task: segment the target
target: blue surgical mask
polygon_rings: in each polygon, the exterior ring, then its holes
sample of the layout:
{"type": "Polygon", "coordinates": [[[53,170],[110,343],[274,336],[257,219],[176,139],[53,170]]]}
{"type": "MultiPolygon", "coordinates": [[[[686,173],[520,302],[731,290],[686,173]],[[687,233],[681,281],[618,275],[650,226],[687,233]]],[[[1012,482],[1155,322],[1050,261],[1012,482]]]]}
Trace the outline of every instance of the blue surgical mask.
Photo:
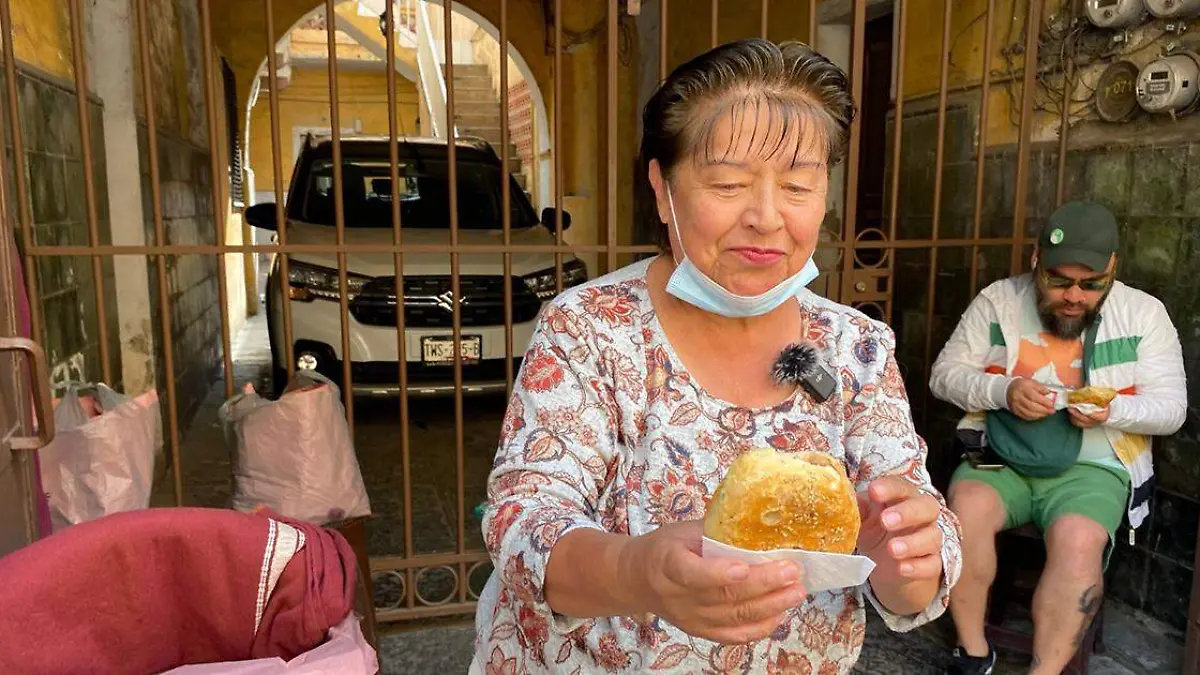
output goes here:
{"type": "Polygon", "coordinates": [[[800,271],[763,293],[755,296],[743,296],[732,293],[698,269],[683,251],[670,185],[666,187],[673,230],[679,243],[681,260],[676,260],[676,267],[669,279],[666,289],[673,296],[706,311],[733,318],[759,316],[769,313],[790,299],[798,295],[820,274],[811,256],[800,271]]]}

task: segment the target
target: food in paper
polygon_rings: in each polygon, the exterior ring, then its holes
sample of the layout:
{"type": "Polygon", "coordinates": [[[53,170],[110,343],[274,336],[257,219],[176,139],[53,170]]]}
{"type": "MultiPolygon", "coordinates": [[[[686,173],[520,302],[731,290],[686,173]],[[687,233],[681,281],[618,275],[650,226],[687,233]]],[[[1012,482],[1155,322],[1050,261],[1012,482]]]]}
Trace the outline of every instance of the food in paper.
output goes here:
{"type": "Polygon", "coordinates": [[[1118,393],[1115,389],[1104,387],[1088,386],[1068,392],[1067,397],[1067,405],[1089,415],[1100,412],[1109,406],[1118,393]]]}
{"type": "Polygon", "coordinates": [[[751,564],[781,560],[796,562],[804,568],[804,585],[809,594],[860,585],[866,582],[875,565],[869,557],[848,554],[854,551],[861,521],[853,489],[841,464],[831,456],[818,452],[778,453],[770,448],[745,452],[735,461],[714,495],[705,520],[705,536],[702,542],[702,556],[737,559],[751,564]]]}
{"type": "Polygon", "coordinates": [[[766,448],[747,451],[735,460],[714,494],[705,518],[705,537],[746,550],[798,549],[808,551],[848,554],[854,552],[861,523],[855,494],[842,465],[828,454],[816,452],[782,453],[766,448]]]}

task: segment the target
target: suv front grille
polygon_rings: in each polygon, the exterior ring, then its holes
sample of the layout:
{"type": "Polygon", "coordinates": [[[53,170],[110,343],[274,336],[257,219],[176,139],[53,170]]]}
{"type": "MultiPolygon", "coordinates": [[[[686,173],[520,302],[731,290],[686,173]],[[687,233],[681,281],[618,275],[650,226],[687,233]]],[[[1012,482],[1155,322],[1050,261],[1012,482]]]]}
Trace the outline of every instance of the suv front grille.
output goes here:
{"type": "MultiPolygon", "coordinates": [[[[415,328],[452,328],[453,297],[450,276],[422,276],[404,278],[404,298],[405,326],[415,328]]],[[[504,276],[460,276],[460,311],[462,327],[472,327],[504,325],[505,319],[504,276]]],[[[395,281],[393,277],[380,277],[367,283],[351,304],[351,314],[362,324],[376,326],[395,326],[395,281]]],[[[522,323],[535,319],[542,303],[520,278],[512,277],[513,324],[522,323]]]]}

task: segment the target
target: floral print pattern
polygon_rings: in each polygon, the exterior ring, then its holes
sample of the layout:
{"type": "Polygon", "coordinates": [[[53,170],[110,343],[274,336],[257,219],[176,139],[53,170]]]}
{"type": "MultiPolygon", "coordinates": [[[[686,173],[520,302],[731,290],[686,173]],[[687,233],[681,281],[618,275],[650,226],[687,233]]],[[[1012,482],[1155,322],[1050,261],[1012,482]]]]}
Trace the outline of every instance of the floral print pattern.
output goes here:
{"type": "Polygon", "coordinates": [[[733,406],[710,395],[692,379],[667,340],[657,320],[645,281],[647,260],[562,294],[543,311],[506,414],[489,487],[490,503],[482,527],[496,570],[481,596],[476,621],[476,654],[471,673],[517,675],[540,673],[743,673],[843,675],[852,670],[865,636],[865,601],[872,602],[893,630],[908,630],[942,615],[960,569],[959,528],[944,503],[938,523],[944,537],[942,587],[930,606],[915,616],[894,616],[876,601],[868,585],[810,595],[768,638],[745,645],[720,645],[685,634],[660,617],[576,619],[555,614],[543,597],[544,577],[551,550],[565,533],[584,526],[637,537],[667,523],[702,518],[709,498],[732,461],[747,448],[768,446],[784,451],[816,450],[837,456],[858,488],[881,476],[895,473],[934,495],[925,466],[925,443],[915,434],[890,329],[853,310],[805,292],[799,299],[806,318],[801,336],[815,345],[823,362],[835,370],[840,390],[826,402],[816,402],[801,390],[779,405],[759,410],[733,406]]]}

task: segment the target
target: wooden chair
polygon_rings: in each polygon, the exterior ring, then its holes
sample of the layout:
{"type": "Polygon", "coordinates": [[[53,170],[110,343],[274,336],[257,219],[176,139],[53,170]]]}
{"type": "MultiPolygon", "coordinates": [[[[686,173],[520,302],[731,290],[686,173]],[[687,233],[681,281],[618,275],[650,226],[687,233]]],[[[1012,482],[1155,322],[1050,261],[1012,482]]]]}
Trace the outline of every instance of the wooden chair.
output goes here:
{"type": "MultiPolygon", "coordinates": [[[[997,575],[992,588],[985,628],[986,635],[996,649],[1005,649],[1024,654],[1033,654],[1033,634],[1004,625],[1009,603],[1017,602],[1031,607],[1034,590],[1045,559],[1043,535],[1032,523],[1021,527],[1001,532],[997,537],[997,575]],[[1035,566],[1028,564],[1032,560],[1041,563],[1035,566]]],[[[1067,675],[1086,675],[1090,654],[1103,652],[1102,634],[1103,630],[1104,607],[1103,601],[1086,632],[1081,645],[1063,672],[1067,675]]]]}

